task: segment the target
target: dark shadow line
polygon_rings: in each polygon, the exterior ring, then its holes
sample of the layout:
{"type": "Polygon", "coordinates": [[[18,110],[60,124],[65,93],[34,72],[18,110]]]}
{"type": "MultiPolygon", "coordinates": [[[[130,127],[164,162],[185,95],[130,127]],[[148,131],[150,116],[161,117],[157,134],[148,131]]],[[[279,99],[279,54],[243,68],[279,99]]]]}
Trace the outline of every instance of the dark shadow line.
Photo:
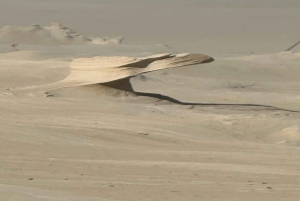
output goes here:
{"type": "Polygon", "coordinates": [[[254,104],[244,104],[226,103],[198,103],[182,102],[171,97],[159,94],[151,93],[137,92],[133,92],[137,95],[140,96],[157,98],[157,99],[169,101],[169,102],[181,105],[200,106],[235,106],[254,107],[264,107],[265,109],[274,110],[286,111],[287,112],[300,113],[300,111],[295,110],[291,110],[275,107],[266,105],[254,104]]]}
{"type": "Polygon", "coordinates": [[[292,46],[290,47],[286,50],[284,51],[290,51],[298,45],[300,44],[300,41],[298,42],[292,46]]]}

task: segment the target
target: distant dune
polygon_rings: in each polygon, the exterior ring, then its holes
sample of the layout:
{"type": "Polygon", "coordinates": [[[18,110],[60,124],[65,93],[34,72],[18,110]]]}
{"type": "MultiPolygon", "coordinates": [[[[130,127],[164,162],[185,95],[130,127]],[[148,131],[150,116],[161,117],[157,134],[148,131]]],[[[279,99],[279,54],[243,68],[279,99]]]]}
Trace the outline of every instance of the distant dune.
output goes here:
{"type": "Polygon", "coordinates": [[[39,25],[34,24],[30,26],[6,26],[0,29],[0,43],[5,44],[17,44],[38,45],[74,45],[97,44],[121,44],[124,38],[120,36],[115,38],[94,38],[85,36],[69,28],[57,23],[52,23],[52,25],[48,27],[43,27],[39,25]]]}
{"type": "Polygon", "coordinates": [[[283,51],[285,52],[280,52],[276,53],[259,55],[251,55],[240,57],[236,57],[231,59],[240,61],[249,62],[254,64],[269,65],[282,65],[284,61],[285,62],[299,61],[300,57],[300,53],[296,53],[289,51],[283,51]]]}

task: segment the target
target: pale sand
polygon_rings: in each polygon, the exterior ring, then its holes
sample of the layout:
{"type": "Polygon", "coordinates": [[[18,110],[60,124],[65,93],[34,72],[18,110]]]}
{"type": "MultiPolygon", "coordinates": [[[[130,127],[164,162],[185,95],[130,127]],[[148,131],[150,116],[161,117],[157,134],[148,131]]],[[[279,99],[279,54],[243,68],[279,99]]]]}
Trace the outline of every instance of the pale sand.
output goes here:
{"type": "MultiPolygon", "coordinates": [[[[250,4],[246,1],[196,1],[188,0],[186,5],[169,1],[160,1],[155,4],[131,0],[127,4],[114,1],[83,1],[76,0],[72,3],[65,1],[39,1],[29,0],[30,4],[15,0],[1,0],[0,11],[8,17],[0,18],[0,25],[19,24],[48,23],[49,19],[61,22],[87,35],[124,35],[128,44],[85,45],[43,45],[19,44],[16,51],[8,44],[0,44],[0,200],[25,201],[56,200],[88,200],[127,201],[178,200],[182,201],[201,200],[215,201],[250,200],[298,201],[300,194],[300,162],[299,158],[300,132],[300,93],[300,63],[299,46],[295,46],[292,52],[283,52],[299,40],[300,27],[291,25],[299,21],[299,3],[292,1],[254,1],[250,4]],[[125,57],[140,58],[167,52],[175,54],[182,52],[204,53],[216,59],[212,63],[161,70],[140,75],[127,73],[130,79],[99,85],[99,75],[91,82],[84,78],[84,86],[64,88],[48,91],[50,87],[72,75],[70,68],[74,59],[81,58],[125,57]],[[169,28],[158,30],[162,23],[173,22],[174,16],[178,23],[169,23],[169,28]],[[99,24],[92,27],[88,20],[94,17],[99,24]],[[15,12],[28,16],[16,21],[15,12]],[[145,7],[160,11],[151,16],[145,7]],[[184,33],[179,31],[178,24],[183,24],[184,33]],[[141,27],[140,20],[147,24],[149,28],[141,27]],[[188,19],[194,19],[193,23],[183,23],[188,19]],[[166,96],[180,102],[169,101],[166,96]],[[57,11],[54,18],[53,9],[57,11]]],[[[114,71],[114,79],[120,75],[114,71]]]]}

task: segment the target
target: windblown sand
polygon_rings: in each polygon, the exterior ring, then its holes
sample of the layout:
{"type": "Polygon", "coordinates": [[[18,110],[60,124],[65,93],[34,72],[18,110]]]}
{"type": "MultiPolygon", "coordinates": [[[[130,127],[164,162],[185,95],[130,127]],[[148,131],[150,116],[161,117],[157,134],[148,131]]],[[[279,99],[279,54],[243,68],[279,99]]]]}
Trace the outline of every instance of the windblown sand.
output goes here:
{"type": "Polygon", "coordinates": [[[209,2],[188,0],[185,4],[168,0],[152,3],[131,0],[127,3],[114,1],[42,1],[0,0],[0,11],[5,14],[0,20],[0,36],[0,200],[23,201],[60,200],[86,201],[103,200],[111,201],[196,200],[218,201],[249,200],[298,201],[300,196],[300,53],[298,44],[290,51],[285,51],[299,41],[299,3],[291,0],[285,1],[222,1],[214,0],[209,2]],[[127,80],[118,82],[123,88],[113,83],[99,84],[92,82],[84,86],[53,89],[54,85],[72,74],[71,63],[78,58],[120,57],[143,58],[168,52],[175,54],[182,52],[206,54],[216,59],[211,63],[167,69],[138,75],[127,80]],[[49,28],[48,21],[59,21],[71,28],[56,24],[49,28]],[[26,14],[27,18],[17,19],[14,13],[26,14]],[[117,36],[125,35],[125,42],[117,36]],[[78,35],[73,28],[83,33],[78,35]],[[170,101],[166,96],[180,103],[170,101]]]}

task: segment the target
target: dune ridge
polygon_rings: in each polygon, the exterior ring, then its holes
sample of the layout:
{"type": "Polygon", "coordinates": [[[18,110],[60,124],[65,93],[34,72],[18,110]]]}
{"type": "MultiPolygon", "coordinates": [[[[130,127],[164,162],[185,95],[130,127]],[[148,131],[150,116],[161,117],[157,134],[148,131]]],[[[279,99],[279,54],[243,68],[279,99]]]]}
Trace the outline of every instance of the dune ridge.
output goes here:
{"type": "Polygon", "coordinates": [[[113,38],[96,38],[88,37],[79,33],[72,29],[62,25],[58,23],[53,22],[50,26],[43,27],[37,24],[34,24],[30,26],[6,26],[0,29],[0,43],[13,45],[14,44],[40,45],[76,45],[97,44],[120,44],[125,39],[121,36],[113,38]]]}
{"type": "Polygon", "coordinates": [[[164,53],[143,58],[127,57],[102,57],[82,58],[76,59],[70,64],[71,72],[67,78],[50,86],[56,88],[45,92],[49,95],[58,94],[75,94],[67,92],[74,91],[73,87],[79,87],[76,94],[85,96],[89,93],[104,96],[124,96],[138,96],[138,94],[134,92],[133,88],[130,82],[130,78],[145,73],[164,69],[198,64],[211,62],[215,59],[209,56],[201,54],[191,54],[187,53],[179,54],[164,53]],[[57,89],[62,87],[64,89],[57,89]]]}

